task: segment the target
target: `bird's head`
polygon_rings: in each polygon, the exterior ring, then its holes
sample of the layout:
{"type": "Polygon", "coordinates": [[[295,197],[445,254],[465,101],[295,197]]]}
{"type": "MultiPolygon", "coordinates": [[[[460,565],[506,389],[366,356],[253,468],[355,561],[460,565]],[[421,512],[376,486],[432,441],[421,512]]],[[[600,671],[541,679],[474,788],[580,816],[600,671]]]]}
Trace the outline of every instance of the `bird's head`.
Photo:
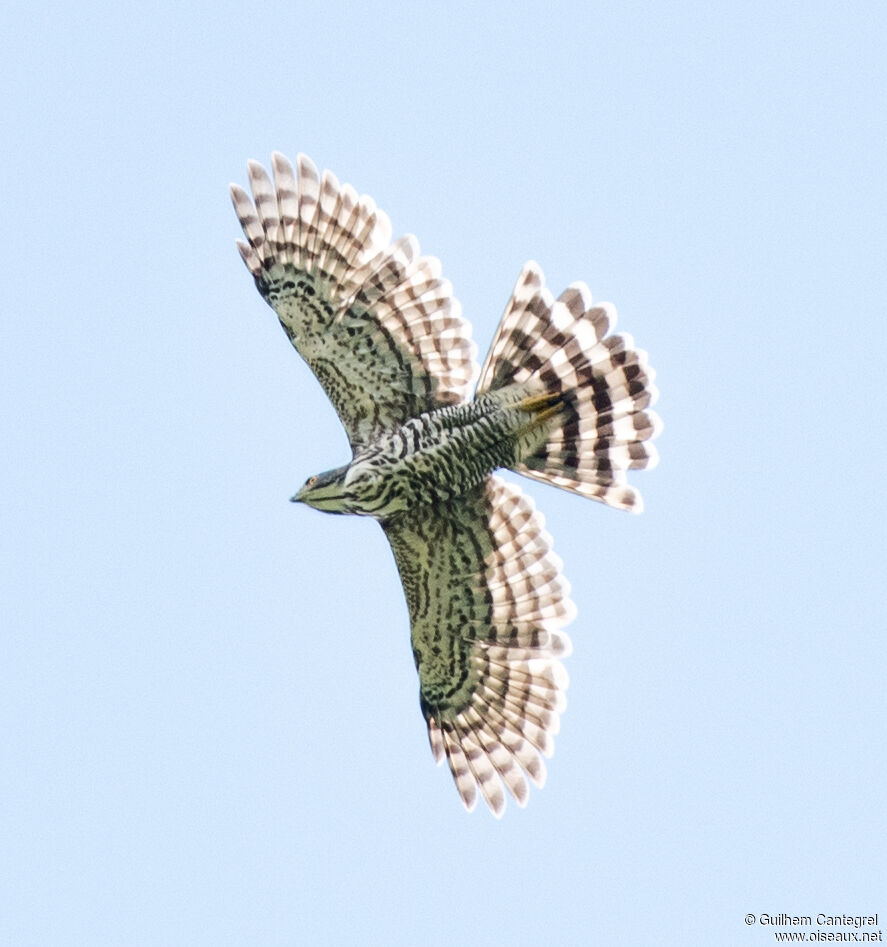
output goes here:
{"type": "Polygon", "coordinates": [[[291,497],[291,502],[302,503],[326,512],[339,513],[346,513],[351,512],[349,501],[350,497],[345,488],[345,478],[349,469],[348,465],[315,475],[309,478],[297,493],[291,497]]]}

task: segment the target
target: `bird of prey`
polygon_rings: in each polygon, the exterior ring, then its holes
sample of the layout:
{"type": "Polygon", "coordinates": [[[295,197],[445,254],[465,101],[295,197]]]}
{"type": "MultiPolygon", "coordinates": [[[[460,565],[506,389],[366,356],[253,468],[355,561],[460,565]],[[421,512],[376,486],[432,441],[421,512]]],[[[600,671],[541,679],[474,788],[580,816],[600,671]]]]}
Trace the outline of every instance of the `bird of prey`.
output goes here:
{"type": "Polygon", "coordinates": [[[627,334],[611,334],[616,314],[610,303],[593,303],[588,287],[577,281],[554,299],[536,262],[524,265],[480,371],[469,327],[436,258],[421,255],[413,235],[390,242],[391,223],[372,201],[300,155],[295,168],[281,153],[272,155],[273,178],[254,160],[248,166],[252,197],[235,184],[230,191],[245,237],[237,246],[263,298],[272,307],[288,337],[323,386],[347,432],[352,451],[350,463],[310,478],[292,499],[324,511],[371,516],[379,522],[393,550],[409,609],[413,654],[420,681],[420,700],[435,761],[447,760],[461,800],[470,811],[480,795],[497,818],[505,810],[505,789],[523,807],[532,783],[541,787],[565,702],[566,674],[561,661],[571,650],[564,628],[576,613],[543,519],[527,495],[494,474],[501,467],[624,510],[641,511],[641,496],[626,480],[627,470],[653,466],[660,421],[650,409],[657,395],[647,357],[627,334]]]}

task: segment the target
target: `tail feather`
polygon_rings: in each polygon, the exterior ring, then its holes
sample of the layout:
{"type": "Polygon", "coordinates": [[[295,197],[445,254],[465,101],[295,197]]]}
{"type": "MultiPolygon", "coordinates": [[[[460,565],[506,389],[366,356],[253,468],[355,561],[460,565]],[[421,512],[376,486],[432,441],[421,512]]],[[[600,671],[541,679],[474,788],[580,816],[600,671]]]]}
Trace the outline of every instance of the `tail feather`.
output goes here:
{"type": "Polygon", "coordinates": [[[591,294],[583,283],[574,283],[555,300],[544,284],[544,278],[537,264],[530,262],[523,268],[479,378],[478,395],[508,389],[507,402],[535,413],[533,422],[547,424],[547,440],[527,454],[512,468],[520,473],[622,509],[641,512],[641,494],[626,482],[627,470],[654,467],[659,457],[650,441],[659,434],[663,425],[651,409],[658,395],[646,352],[636,348],[629,334],[610,334],[616,323],[616,311],[610,303],[593,304],[591,294]],[[509,395],[517,388],[522,398],[509,395]]]}

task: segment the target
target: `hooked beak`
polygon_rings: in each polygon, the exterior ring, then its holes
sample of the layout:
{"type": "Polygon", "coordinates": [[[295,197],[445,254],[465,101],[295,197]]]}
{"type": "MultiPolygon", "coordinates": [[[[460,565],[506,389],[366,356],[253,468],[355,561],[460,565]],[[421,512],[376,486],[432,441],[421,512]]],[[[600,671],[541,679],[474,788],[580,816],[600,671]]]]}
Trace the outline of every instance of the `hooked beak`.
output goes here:
{"type": "Polygon", "coordinates": [[[347,466],[310,477],[296,493],[290,498],[291,502],[300,503],[325,512],[344,512],[343,481],[347,466]]]}

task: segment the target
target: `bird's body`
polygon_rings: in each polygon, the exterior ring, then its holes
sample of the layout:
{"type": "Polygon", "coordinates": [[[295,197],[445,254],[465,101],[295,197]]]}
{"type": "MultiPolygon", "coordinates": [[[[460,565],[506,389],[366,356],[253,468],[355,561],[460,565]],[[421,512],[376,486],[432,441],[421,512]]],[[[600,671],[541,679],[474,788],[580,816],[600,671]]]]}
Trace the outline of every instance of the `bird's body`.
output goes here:
{"type": "Polygon", "coordinates": [[[452,500],[465,494],[497,469],[511,467],[545,440],[547,405],[540,405],[531,399],[511,403],[494,393],[471,402],[448,406],[424,413],[381,435],[358,450],[349,465],[311,479],[294,499],[327,511],[367,515],[386,520],[407,511],[452,500]]]}
{"type": "Polygon", "coordinates": [[[322,384],[348,433],[353,455],[349,464],[309,478],[293,499],[326,511],[375,517],[387,535],[398,566],[410,613],[412,649],[420,681],[420,701],[436,761],[447,760],[463,803],[471,810],[479,792],[497,817],[504,810],[506,789],[521,806],[527,802],[529,781],[541,786],[565,702],[566,676],[561,661],[571,644],[562,629],[576,613],[542,518],[526,495],[493,474],[502,467],[622,509],[640,512],[640,495],[626,481],[627,470],[652,466],[657,456],[650,442],[662,426],[650,407],[657,396],[644,352],[635,349],[630,336],[609,334],[616,320],[612,305],[593,304],[586,285],[576,282],[554,300],[534,262],[521,273],[479,377],[469,329],[435,258],[420,256],[415,238],[403,237],[389,245],[390,224],[372,201],[299,156],[298,174],[283,156],[274,154],[274,183],[258,163],[249,162],[253,199],[234,184],[231,194],[247,240],[237,244],[260,292],[275,311],[287,335],[322,384]]]}

